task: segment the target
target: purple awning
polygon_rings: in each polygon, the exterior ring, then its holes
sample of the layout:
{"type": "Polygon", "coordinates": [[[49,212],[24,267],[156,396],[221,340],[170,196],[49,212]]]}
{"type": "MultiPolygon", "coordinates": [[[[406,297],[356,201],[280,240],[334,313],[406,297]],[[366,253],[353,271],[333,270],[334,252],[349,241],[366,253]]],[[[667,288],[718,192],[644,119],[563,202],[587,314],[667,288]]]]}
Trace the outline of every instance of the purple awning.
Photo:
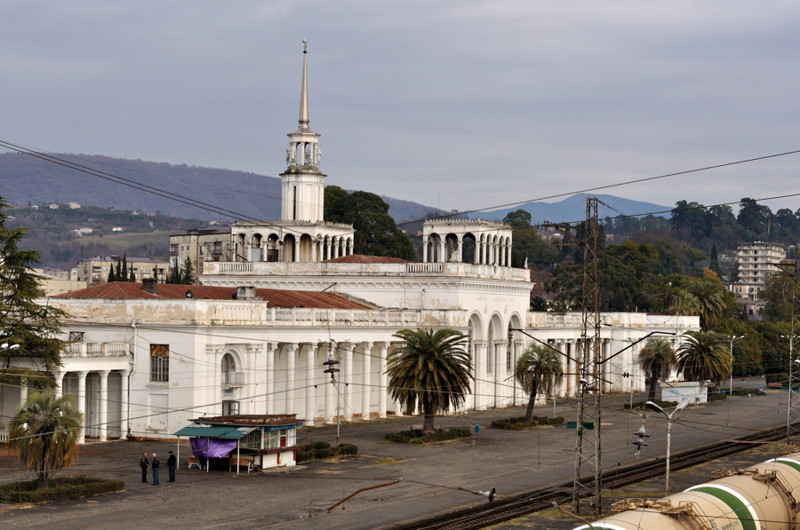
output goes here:
{"type": "Polygon", "coordinates": [[[229,453],[236,448],[237,440],[223,440],[211,438],[190,438],[190,445],[194,456],[198,458],[202,457],[207,459],[214,458],[220,458],[225,457],[229,453]]]}

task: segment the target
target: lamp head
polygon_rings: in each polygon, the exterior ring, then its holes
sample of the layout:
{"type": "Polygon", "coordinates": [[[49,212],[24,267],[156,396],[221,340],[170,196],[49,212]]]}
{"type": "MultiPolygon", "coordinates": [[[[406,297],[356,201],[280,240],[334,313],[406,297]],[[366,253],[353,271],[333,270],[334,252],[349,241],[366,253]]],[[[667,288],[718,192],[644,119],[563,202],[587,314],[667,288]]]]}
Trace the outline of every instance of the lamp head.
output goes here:
{"type": "Polygon", "coordinates": [[[662,407],[653,402],[648,400],[645,404],[648,408],[657,412],[659,412],[666,415],[666,414],[662,407]]]}

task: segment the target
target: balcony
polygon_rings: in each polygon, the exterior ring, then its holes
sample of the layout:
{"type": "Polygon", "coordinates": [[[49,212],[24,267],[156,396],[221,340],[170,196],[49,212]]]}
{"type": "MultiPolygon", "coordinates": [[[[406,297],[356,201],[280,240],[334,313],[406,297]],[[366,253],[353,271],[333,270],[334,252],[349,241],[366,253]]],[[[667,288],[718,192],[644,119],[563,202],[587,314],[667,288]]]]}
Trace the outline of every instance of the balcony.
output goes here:
{"type": "Polygon", "coordinates": [[[122,357],[130,355],[130,344],[121,342],[117,343],[66,343],[62,355],[65,358],[92,357],[122,357]]]}
{"type": "Polygon", "coordinates": [[[243,371],[222,371],[221,385],[226,387],[235,386],[240,386],[244,385],[245,375],[243,371]]]}

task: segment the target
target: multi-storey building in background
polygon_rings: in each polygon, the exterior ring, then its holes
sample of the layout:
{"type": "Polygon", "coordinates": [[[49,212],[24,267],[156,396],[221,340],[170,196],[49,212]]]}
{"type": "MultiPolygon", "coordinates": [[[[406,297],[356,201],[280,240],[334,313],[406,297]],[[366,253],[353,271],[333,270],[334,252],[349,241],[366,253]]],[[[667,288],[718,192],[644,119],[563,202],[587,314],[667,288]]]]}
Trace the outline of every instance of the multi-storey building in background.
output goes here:
{"type": "Polygon", "coordinates": [[[730,287],[736,295],[738,302],[746,307],[749,314],[756,314],[763,308],[764,304],[759,298],[759,292],[766,287],[770,275],[780,270],[777,264],[786,259],[786,251],[783,246],[773,243],[757,242],[739,244],[735,263],[738,268],[738,281],[730,287]]]}
{"type": "MultiPolygon", "coordinates": [[[[116,267],[122,263],[124,256],[114,255],[108,256],[98,256],[82,260],[78,264],[76,281],[85,282],[90,286],[106,283],[112,266],[116,267]]],[[[162,282],[166,280],[168,263],[160,260],[142,257],[125,257],[128,273],[132,270],[137,282],[146,279],[155,279],[162,282]]]]}
{"type": "Polygon", "coordinates": [[[231,227],[207,227],[187,231],[183,233],[170,235],[169,242],[169,265],[170,269],[176,268],[182,270],[188,257],[196,273],[202,271],[204,262],[229,261],[234,261],[231,252],[231,227]]]}

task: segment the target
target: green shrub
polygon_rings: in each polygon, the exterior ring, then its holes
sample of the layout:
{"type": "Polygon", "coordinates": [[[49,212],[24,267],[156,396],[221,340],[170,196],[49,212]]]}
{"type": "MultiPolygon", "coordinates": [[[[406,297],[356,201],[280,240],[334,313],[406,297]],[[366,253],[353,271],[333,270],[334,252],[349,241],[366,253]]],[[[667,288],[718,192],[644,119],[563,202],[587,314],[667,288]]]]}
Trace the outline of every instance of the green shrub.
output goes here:
{"type": "Polygon", "coordinates": [[[562,417],[551,418],[546,416],[535,416],[529,423],[525,417],[519,417],[496,420],[492,422],[491,426],[495,428],[511,430],[527,430],[542,425],[559,425],[564,423],[565,419],[562,417]]]}
{"type": "Polygon", "coordinates": [[[47,489],[38,489],[38,480],[16,482],[0,486],[0,502],[19,502],[36,503],[50,501],[62,501],[82,498],[104,493],[121,491],[125,488],[123,481],[91,478],[84,476],[69,476],[49,479],[47,489]]]}
{"type": "Polygon", "coordinates": [[[765,374],[765,379],[767,384],[772,383],[787,383],[789,379],[788,373],[780,373],[776,374],[765,374]]]}
{"type": "Polygon", "coordinates": [[[313,460],[313,452],[306,450],[297,450],[295,458],[297,463],[305,462],[313,460]]]}
{"type": "Polygon", "coordinates": [[[473,435],[470,428],[455,428],[450,430],[438,429],[424,436],[422,431],[417,429],[402,431],[394,433],[387,433],[384,438],[387,441],[398,443],[422,444],[427,443],[439,442],[469,437],[473,435]]]}
{"type": "Polygon", "coordinates": [[[326,442],[313,442],[311,445],[314,450],[326,449],[331,448],[331,447],[330,443],[326,442]]]}
{"type": "Polygon", "coordinates": [[[326,448],[319,449],[314,451],[314,459],[321,459],[328,458],[332,457],[336,455],[336,450],[330,447],[326,448]]]}
{"type": "Polygon", "coordinates": [[[727,399],[727,395],[726,394],[718,393],[709,393],[707,396],[707,401],[710,402],[727,399]]]}
{"type": "Polygon", "coordinates": [[[340,444],[337,448],[338,455],[345,456],[350,456],[358,454],[358,449],[356,445],[350,444],[340,444]]]}

